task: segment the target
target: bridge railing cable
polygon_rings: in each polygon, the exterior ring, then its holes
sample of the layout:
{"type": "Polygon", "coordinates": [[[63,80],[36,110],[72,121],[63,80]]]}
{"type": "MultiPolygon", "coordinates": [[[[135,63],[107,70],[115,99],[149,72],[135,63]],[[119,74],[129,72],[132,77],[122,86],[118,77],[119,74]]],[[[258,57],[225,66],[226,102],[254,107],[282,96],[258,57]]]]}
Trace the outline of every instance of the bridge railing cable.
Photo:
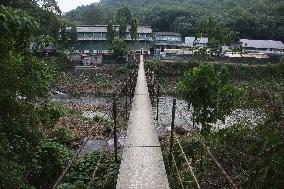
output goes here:
{"type": "Polygon", "coordinates": [[[172,153],[171,155],[173,160],[174,166],[176,170],[180,184],[181,188],[184,189],[185,189],[184,185],[183,184],[182,178],[180,173],[176,162],[175,157],[172,153]]]}
{"type": "MultiPolygon", "coordinates": [[[[123,105],[121,106],[125,108],[125,116],[126,120],[128,117],[128,110],[130,105],[131,107],[131,99],[132,93],[135,91],[133,90],[135,83],[135,81],[133,81],[135,76],[134,72],[132,71],[130,75],[128,77],[123,85],[124,86],[126,91],[125,90],[126,102],[125,106],[123,105]],[[130,103],[128,103],[128,95],[129,97],[130,103]]],[[[104,154],[101,154],[97,163],[97,164],[96,168],[95,168],[90,181],[88,185],[87,189],[90,189],[94,181],[95,176],[102,159],[103,155],[104,154]]],[[[116,115],[114,114],[118,113],[116,111],[117,107],[116,98],[120,97],[119,96],[119,93],[118,95],[114,97],[113,103],[114,107],[113,118],[116,123],[117,119],[116,121],[116,115]]],[[[107,169],[107,174],[108,175],[111,164],[110,162],[107,169]]],[[[108,137],[110,137],[115,131],[112,130],[108,137]]],[[[114,139],[114,143],[116,140],[117,139],[114,139]]],[[[115,162],[117,163],[117,159],[115,162]]],[[[107,176],[106,177],[105,179],[107,179],[107,176]]],[[[103,185],[105,183],[104,181],[103,185]]],[[[121,92],[120,94],[122,94],[121,92]]]]}
{"type": "MultiPolygon", "coordinates": [[[[88,133],[87,139],[84,142],[80,147],[79,149],[71,159],[68,163],[67,165],[61,174],[56,181],[52,188],[52,189],[56,189],[61,182],[62,181],[69,170],[73,165],[78,158],[81,153],[89,140],[92,138],[92,133],[96,127],[93,127],[88,133]]],[[[107,112],[105,112],[105,113],[96,124],[97,125],[101,123],[106,116],[108,112],[109,113],[111,112],[109,111],[107,112]]]]}
{"type": "MultiPolygon", "coordinates": [[[[230,188],[236,189],[238,188],[236,184],[233,181],[227,172],[211,151],[210,149],[205,143],[203,138],[197,130],[189,124],[188,120],[184,118],[184,116],[180,110],[177,110],[177,111],[181,116],[185,122],[190,128],[191,126],[191,133],[195,135],[195,136],[206,151],[213,162],[218,168],[222,174],[226,179],[230,185],[232,187],[230,188]]],[[[159,82],[157,78],[153,75],[152,78],[154,78],[155,81],[159,87],[166,96],[169,96],[167,92],[164,88],[159,82]]]]}
{"type": "MultiPolygon", "coordinates": [[[[87,133],[87,138],[84,142],[79,148],[75,154],[67,164],[63,171],[58,178],[52,188],[52,189],[56,189],[58,186],[62,181],[66,175],[67,173],[74,164],[77,159],[82,152],[88,142],[92,137],[92,134],[95,129],[97,129],[97,127],[92,127],[87,133]]],[[[115,100],[119,95],[123,93],[122,89],[124,88],[126,83],[130,81],[133,86],[133,80],[135,83],[135,79],[134,81],[133,76],[135,76],[135,71],[133,70],[128,76],[126,80],[126,82],[124,82],[122,88],[120,85],[119,90],[117,87],[114,93],[115,94],[113,99],[111,102],[111,104],[105,109],[111,109],[115,100]]],[[[112,112],[110,110],[106,112],[100,118],[96,124],[96,126],[100,124],[106,117],[108,115],[112,112]]],[[[101,160],[101,157],[100,157],[97,165],[91,178],[93,179],[95,177],[96,171],[101,160]]],[[[88,187],[92,185],[91,181],[90,183],[88,186],[88,187]]],[[[111,134],[108,136],[111,136],[112,132],[111,134]]]]}
{"type": "MultiPolygon", "coordinates": [[[[174,146],[175,141],[177,141],[183,157],[185,160],[189,170],[190,170],[190,172],[193,178],[197,188],[200,189],[201,189],[199,182],[193,170],[193,166],[192,168],[191,164],[186,155],[184,152],[184,150],[178,138],[176,137],[174,138],[177,139],[172,141],[174,142],[173,144],[174,146]]],[[[184,188],[183,184],[182,183],[181,174],[180,174],[175,160],[174,153],[170,151],[170,154],[171,158],[173,161],[177,171],[179,179],[179,183],[180,182],[182,187],[184,188]]],[[[162,118],[160,115],[159,119],[161,124],[164,125],[163,120],[162,122],[162,118]]],[[[176,136],[176,134],[172,128],[171,131],[175,134],[176,136]]]]}

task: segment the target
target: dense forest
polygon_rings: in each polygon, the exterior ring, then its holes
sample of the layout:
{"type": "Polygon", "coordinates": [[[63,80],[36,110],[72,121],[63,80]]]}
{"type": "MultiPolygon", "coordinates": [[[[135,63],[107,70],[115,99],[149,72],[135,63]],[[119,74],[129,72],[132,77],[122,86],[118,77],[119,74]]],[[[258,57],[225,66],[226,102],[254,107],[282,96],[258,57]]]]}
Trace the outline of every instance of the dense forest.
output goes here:
{"type": "Polygon", "coordinates": [[[114,14],[117,9],[127,5],[139,19],[141,24],[150,25],[157,31],[174,31],[179,32],[184,36],[191,36],[196,35],[201,24],[210,17],[214,19],[217,24],[229,31],[239,32],[241,38],[284,40],[284,29],[283,25],[284,19],[284,3],[280,0],[218,0],[179,0],[175,1],[167,0],[102,0],[98,3],[96,3],[86,6],[82,6],[65,14],[65,18],[75,22],[77,24],[106,24],[109,19],[113,18],[114,14]]]}
{"type": "MultiPolygon", "coordinates": [[[[117,104],[117,129],[123,140],[127,129],[128,114],[133,101],[133,93],[127,94],[127,90],[134,92],[136,68],[135,60],[102,65],[83,72],[76,72],[75,63],[68,59],[69,52],[68,45],[76,42],[77,34],[75,27],[67,31],[66,26],[77,24],[109,24],[110,28],[113,22],[119,23],[119,14],[132,15],[131,26],[137,26],[136,17],[139,18],[140,24],[151,25],[155,31],[177,31],[185,36],[199,34],[205,22],[209,34],[223,42],[226,35],[215,35],[220,28],[229,33],[239,32],[241,37],[260,39],[273,39],[284,40],[284,0],[153,0],[105,0],[86,6],[82,6],[63,15],[59,8],[56,0],[1,0],[0,8],[0,189],[41,189],[56,188],[61,189],[96,188],[109,189],[115,188],[120,164],[121,153],[115,162],[113,135],[114,130],[114,94],[118,95],[118,89],[121,96],[117,104]],[[93,151],[81,153],[88,141],[104,143],[93,151]],[[44,49],[52,45],[59,50],[53,55],[45,53],[44,49]],[[124,87],[123,84],[129,76],[133,76],[132,81],[124,87]],[[96,112],[94,117],[87,117],[85,112],[96,112]],[[37,46],[34,51],[30,51],[30,46],[36,42],[37,46]]],[[[256,60],[246,59],[242,62],[229,59],[226,63],[205,55],[199,52],[188,60],[168,62],[147,58],[145,65],[149,76],[154,72],[161,88],[161,99],[157,98],[152,106],[161,105],[160,116],[165,113],[161,110],[169,109],[163,97],[178,98],[186,103],[185,114],[190,112],[190,101],[199,111],[203,126],[206,130],[201,129],[200,133],[208,145],[231,176],[234,182],[241,188],[284,188],[284,106],[284,58],[278,63],[272,64],[256,60]],[[247,122],[238,120],[225,128],[213,129],[210,124],[233,112],[255,112],[256,116],[251,117],[247,122]],[[214,110],[212,119],[207,117],[207,111],[214,110]],[[190,95],[197,91],[203,95],[190,95]],[[259,116],[261,121],[252,123],[259,116]]],[[[196,137],[190,137],[192,132],[176,126],[176,136],[186,148],[185,153],[192,161],[192,165],[203,188],[228,188],[226,181],[218,171],[203,147],[198,142],[196,137]]],[[[195,188],[190,174],[175,142],[173,146],[177,166],[180,170],[186,188],[195,188]]],[[[112,36],[114,42],[111,47],[115,54],[119,50],[124,52],[118,54],[128,54],[123,38],[126,30],[120,29],[118,36],[112,36]]],[[[171,168],[167,162],[169,133],[165,128],[165,132],[159,135],[166,168],[171,168]]],[[[171,169],[167,169],[168,178],[172,189],[181,189],[178,177],[171,169]]],[[[121,19],[120,28],[125,27],[128,20],[121,19]]],[[[137,36],[137,31],[132,30],[131,37],[137,36]]],[[[156,91],[149,81],[153,96],[156,91]]],[[[166,128],[170,125],[164,124],[157,122],[166,128]]]]}
{"type": "MultiPolygon", "coordinates": [[[[36,42],[38,46],[37,50],[42,51],[41,47],[45,47],[52,43],[58,45],[58,49],[62,49],[64,44],[64,39],[68,41],[69,37],[63,33],[61,28],[65,26],[60,17],[61,12],[55,0],[17,0],[13,1],[5,0],[0,3],[0,114],[0,189],[22,189],[51,188],[76,151],[70,142],[77,138],[82,131],[76,128],[77,134],[68,128],[59,127],[59,119],[65,117],[73,122],[73,126],[85,124],[90,127],[96,122],[89,120],[84,120],[78,111],[69,111],[58,104],[51,102],[49,98],[52,93],[55,84],[60,85],[60,80],[66,86],[68,82],[61,78],[68,74],[63,74],[62,69],[72,69],[72,64],[68,61],[63,53],[59,53],[56,57],[37,56],[33,53],[29,51],[30,44],[36,42]],[[74,118],[75,114],[80,118],[74,118]],[[59,80],[56,76],[61,77],[59,80]]],[[[74,164],[76,164],[65,179],[57,188],[87,188],[82,180],[86,180],[84,175],[90,175],[94,170],[98,157],[101,156],[103,160],[97,170],[101,172],[95,176],[103,178],[109,178],[104,181],[99,180],[88,185],[94,188],[104,185],[107,187],[114,182],[117,174],[117,165],[110,166],[111,173],[107,175],[103,170],[107,169],[104,163],[112,163],[111,158],[113,157],[107,152],[98,151],[78,158],[74,164]],[[77,183],[77,187],[73,186],[73,181],[77,183]]],[[[79,77],[73,80],[77,80],[82,84],[79,77]]],[[[79,91],[77,83],[75,90],[79,91]]],[[[86,183],[90,181],[87,179],[86,183]]]]}

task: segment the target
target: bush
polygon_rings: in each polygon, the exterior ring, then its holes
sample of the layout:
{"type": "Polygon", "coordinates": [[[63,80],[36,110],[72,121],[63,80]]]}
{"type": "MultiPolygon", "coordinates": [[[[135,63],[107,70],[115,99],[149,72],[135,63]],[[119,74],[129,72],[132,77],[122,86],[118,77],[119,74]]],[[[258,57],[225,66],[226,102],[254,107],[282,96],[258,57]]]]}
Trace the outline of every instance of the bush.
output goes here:
{"type": "Polygon", "coordinates": [[[17,162],[16,154],[12,153],[9,145],[7,145],[8,140],[5,140],[1,135],[0,139],[1,143],[0,148],[0,188],[10,188],[27,189],[31,189],[33,188],[28,182],[26,178],[24,178],[24,174],[26,170],[25,166],[22,165],[18,163],[17,162]]]}
{"type": "MultiPolygon", "coordinates": [[[[209,146],[211,151],[238,186],[240,188],[283,188],[284,166],[284,151],[283,147],[284,143],[284,132],[283,115],[281,112],[281,108],[277,108],[264,123],[260,124],[255,127],[251,127],[238,124],[234,125],[234,126],[214,131],[204,138],[207,146],[209,146]]],[[[179,138],[181,143],[187,156],[191,160],[194,171],[199,181],[205,181],[200,183],[202,188],[214,188],[214,186],[221,186],[225,188],[229,185],[220,171],[212,161],[205,149],[200,144],[194,136],[184,136],[179,138]]],[[[181,153],[177,142],[174,147],[174,154],[176,158],[177,164],[182,175],[184,181],[188,181],[193,179],[184,163],[185,161],[181,155],[181,153]]],[[[186,188],[191,188],[195,187],[194,183],[184,182],[186,188]]],[[[178,183],[171,181],[171,188],[179,188],[178,183]]],[[[164,154],[165,163],[168,157],[167,150],[164,154]]],[[[175,173],[173,175],[174,181],[178,179],[175,173]]],[[[170,175],[170,170],[169,170],[168,175],[170,175]]]]}
{"type": "MultiPolygon", "coordinates": [[[[266,78],[279,78],[283,77],[284,71],[284,59],[283,57],[280,64],[253,65],[241,64],[232,64],[214,63],[212,64],[216,70],[220,70],[224,64],[228,67],[229,75],[229,79],[240,80],[263,79],[266,78]]],[[[147,60],[146,67],[150,69],[159,75],[163,77],[176,76],[181,76],[185,70],[190,70],[201,65],[199,62],[192,60],[189,62],[162,62],[159,60],[147,60]]]]}
{"type": "Polygon", "coordinates": [[[72,155],[72,151],[71,151],[63,145],[56,142],[48,142],[38,147],[38,148],[34,154],[32,161],[33,162],[31,183],[32,182],[37,188],[46,188],[51,186],[61,173],[68,162],[71,159],[72,155]]]}
{"type": "Polygon", "coordinates": [[[77,160],[75,164],[66,176],[62,183],[60,184],[58,188],[63,189],[83,188],[87,188],[92,176],[95,169],[98,166],[94,180],[93,184],[92,184],[91,188],[115,188],[118,173],[119,169],[119,164],[114,163],[113,155],[108,152],[98,150],[90,154],[83,156],[77,160]],[[100,160],[100,156],[102,157],[99,165],[98,163],[99,158],[100,160]]]}
{"type": "Polygon", "coordinates": [[[57,133],[56,136],[56,141],[61,144],[66,144],[70,143],[73,139],[74,141],[75,136],[73,132],[69,129],[67,128],[60,128],[57,133]]]}
{"type": "Polygon", "coordinates": [[[50,103],[46,105],[48,106],[43,107],[40,111],[39,109],[39,115],[41,118],[41,120],[44,124],[46,126],[49,128],[53,128],[53,127],[60,117],[62,117],[64,114],[65,113],[63,108],[59,105],[54,103],[50,103]]]}

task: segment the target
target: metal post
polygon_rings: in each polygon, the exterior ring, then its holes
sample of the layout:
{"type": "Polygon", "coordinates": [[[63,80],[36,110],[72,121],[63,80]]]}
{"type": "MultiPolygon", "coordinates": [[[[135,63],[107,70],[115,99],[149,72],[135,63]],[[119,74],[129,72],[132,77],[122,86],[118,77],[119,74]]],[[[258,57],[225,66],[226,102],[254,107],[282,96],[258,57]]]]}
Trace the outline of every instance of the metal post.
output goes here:
{"type": "Polygon", "coordinates": [[[125,102],[125,118],[127,121],[128,117],[128,81],[126,81],[126,87],[125,91],[126,89],[125,94],[125,99],[126,97],[125,102]]]}
{"type": "Polygon", "coordinates": [[[169,166],[171,169],[172,165],[172,159],[174,139],[174,131],[175,117],[176,103],[176,99],[173,99],[172,114],[171,129],[170,143],[169,158],[169,166]]]}
{"type": "Polygon", "coordinates": [[[151,80],[152,84],[154,84],[154,80],[155,80],[154,76],[154,72],[152,70],[151,75],[151,80]]]}
{"type": "Polygon", "coordinates": [[[130,104],[132,104],[132,98],[134,95],[133,96],[134,90],[134,85],[135,81],[134,80],[135,76],[134,75],[135,73],[134,70],[130,76],[130,94],[129,92],[130,96],[130,104]]]}
{"type": "Polygon", "coordinates": [[[154,72],[152,72],[152,76],[151,80],[152,78],[151,84],[152,82],[152,103],[154,103],[154,99],[155,89],[155,81],[154,72]]]}
{"type": "Polygon", "coordinates": [[[116,103],[116,94],[114,94],[113,99],[113,112],[114,128],[114,141],[115,157],[115,161],[118,162],[117,153],[117,118],[116,103]]]}
{"type": "Polygon", "coordinates": [[[157,108],[156,120],[158,120],[159,112],[159,101],[160,91],[160,87],[158,83],[157,88],[157,94],[156,99],[157,105],[156,109],[157,108]]]}

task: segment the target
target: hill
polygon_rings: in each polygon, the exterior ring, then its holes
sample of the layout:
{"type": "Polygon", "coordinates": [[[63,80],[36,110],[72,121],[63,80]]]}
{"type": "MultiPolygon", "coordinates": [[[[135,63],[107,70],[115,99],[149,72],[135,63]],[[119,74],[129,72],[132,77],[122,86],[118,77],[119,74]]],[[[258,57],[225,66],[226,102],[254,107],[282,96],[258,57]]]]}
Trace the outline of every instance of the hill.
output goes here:
{"type": "Polygon", "coordinates": [[[218,25],[229,31],[235,31],[240,32],[240,36],[244,38],[261,39],[271,39],[284,41],[284,3],[279,0],[201,0],[177,0],[173,1],[169,0],[101,0],[99,3],[95,3],[87,6],[82,6],[65,14],[66,17],[78,24],[106,24],[108,20],[114,17],[116,10],[124,6],[128,6],[132,13],[140,19],[140,24],[151,25],[155,30],[162,31],[174,31],[179,32],[183,35],[195,35],[202,22],[208,19],[208,17],[212,17],[218,25]]]}

